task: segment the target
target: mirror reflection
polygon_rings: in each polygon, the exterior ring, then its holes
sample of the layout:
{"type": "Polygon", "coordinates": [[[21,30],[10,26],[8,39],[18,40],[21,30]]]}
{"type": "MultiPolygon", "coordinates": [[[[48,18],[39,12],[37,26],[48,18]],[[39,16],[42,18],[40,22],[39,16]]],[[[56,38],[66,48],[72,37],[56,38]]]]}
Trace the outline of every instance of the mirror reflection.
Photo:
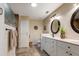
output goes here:
{"type": "Polygon", "coordinates": [[[71,26],[74,31],[78,33],[79,33],[79,7],[73,14],[71,18],[71,26]]]}
{"type": "Polygon", "coordinates": [[[51,31],[54,35],[55,34],[59,31],[60,27],[60,23],[59,20],[56,19],[52,21],[51,26],[51,31]]]}
{"type": "Polygon", "coordinates": [[[75,19],[73,23],[75,28],[78,30],[79,30],[79,19],[75,19]]]}

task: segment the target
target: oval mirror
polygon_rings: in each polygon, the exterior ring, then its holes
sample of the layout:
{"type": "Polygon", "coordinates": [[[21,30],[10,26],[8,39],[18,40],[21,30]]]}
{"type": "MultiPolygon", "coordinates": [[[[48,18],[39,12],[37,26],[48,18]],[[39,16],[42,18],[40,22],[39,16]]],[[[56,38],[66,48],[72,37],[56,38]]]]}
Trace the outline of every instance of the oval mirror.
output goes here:
{"type": "Polygon", "coordinates": [[[78,33],[79,33],[79,7],[73,14],[71,18],[71,26],[74,31],[78,33]]]}
{"type": "Polygon", "coordinates": [[[56,19],[52,21],[51,26],[51,31],[54,35],[55,34],[59,31],[60,27],[60,21],[56,19]]]}

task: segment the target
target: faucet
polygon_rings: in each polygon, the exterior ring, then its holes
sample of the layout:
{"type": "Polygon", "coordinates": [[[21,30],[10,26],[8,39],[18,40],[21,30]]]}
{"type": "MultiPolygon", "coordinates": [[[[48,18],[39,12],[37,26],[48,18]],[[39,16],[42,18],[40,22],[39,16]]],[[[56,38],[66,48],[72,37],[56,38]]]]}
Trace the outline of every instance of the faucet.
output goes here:
{"type": "Polygon", "coordinates": [[[53,38],[54,37],[54,33],[52,33],[53,38]]]}

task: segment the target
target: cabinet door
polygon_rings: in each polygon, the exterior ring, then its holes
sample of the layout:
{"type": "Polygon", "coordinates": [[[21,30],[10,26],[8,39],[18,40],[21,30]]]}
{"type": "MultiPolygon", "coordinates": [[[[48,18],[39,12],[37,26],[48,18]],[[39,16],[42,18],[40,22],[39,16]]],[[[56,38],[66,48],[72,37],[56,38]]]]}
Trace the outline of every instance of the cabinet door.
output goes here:
{"type": "Polygon", "coordinates": [[[55,46],[56,48],[55,44],[56,46],[55,42],[56,41],[50,38],[48,44],[48,54],[52,56],[57,54],[54,53],[56,53],[55,49],[56,50],[55,46]]]}
{"type": "Polygon", "coordinates": [[[71,48],[71,51],[76,53],[79,54],[79,46],[78,45],[70,44],[71,48]]]}
{"type": "Polygon", "coordinates": [[[79,54],[74,52],[70,51],[69,56],[79,56],[79,54]]]}
{"type": "Polygon", "coordinates": [[[56,48],[56,52],[57,56],[68,56],[70,54],[67,53],[68,51],[58,46],[56,48]]]}
{"type": "Polygon", "coordinates": [[[45,37],[42,37],[41,42],[41,50],[45,49],[45,37]]]}
{"type": "Polygon", "coordinates": [[[48,40],[49,42],[48,38],[45,38],[44,49],[47,53],[48,51],[48,40]]]}
{"type": "Polygon", "coordinates": [[[51,43],[49,38],[46,38],[46,42],[45,49],[48,54],[49,54],[50,48],[51,43]]]}
{"type": "Polygon", "coordinates": [[[54,56],[52,55],[56,55],[56,47],[55,40],[54,40],[50,38],[46,38],[46,51],[49,55],[54,56]]]}
{"type": "Polygon", "coordinates": [[[50,48],[50,52],[49,50],[51,56],[54,56],[52,55],[56,56],[56,41],[55,40],[51,40],[50,48]]]}

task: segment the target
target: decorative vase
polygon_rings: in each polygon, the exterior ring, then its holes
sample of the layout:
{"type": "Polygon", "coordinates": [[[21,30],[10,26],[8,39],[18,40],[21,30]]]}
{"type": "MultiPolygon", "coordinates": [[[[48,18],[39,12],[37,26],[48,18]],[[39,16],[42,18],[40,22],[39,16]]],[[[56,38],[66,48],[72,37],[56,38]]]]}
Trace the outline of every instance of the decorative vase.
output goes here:
{"type": "Polygon", "coordinates": [[[63,40],[65,37],[65,32],[61,32],[60,38],[61,37],[63,40]]]}

